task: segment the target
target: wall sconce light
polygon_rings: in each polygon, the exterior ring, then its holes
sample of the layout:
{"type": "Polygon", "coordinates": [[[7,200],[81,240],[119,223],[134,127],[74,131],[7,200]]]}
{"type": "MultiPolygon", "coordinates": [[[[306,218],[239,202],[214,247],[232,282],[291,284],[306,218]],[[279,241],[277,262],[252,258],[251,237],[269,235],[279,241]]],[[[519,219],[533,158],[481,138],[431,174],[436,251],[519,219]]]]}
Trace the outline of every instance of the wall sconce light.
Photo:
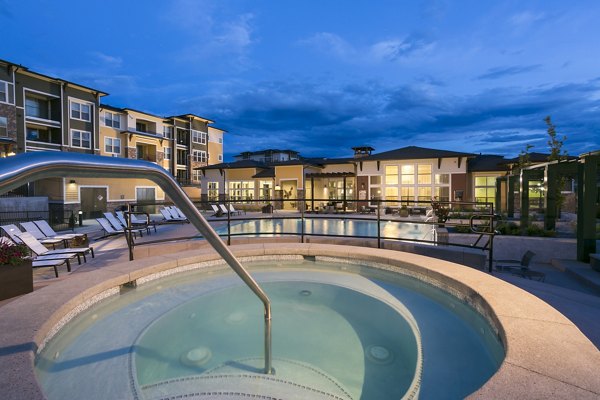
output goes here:
{"type": "Polygon", "coordinates": [[[69,183],[72,184],[76,184],[76,181],[72,179],[71,179],[69,183]]]}
{"type": "Polygon", "coordinates": [[[275,190],[280,191],[278,190],[282,190],[281,189],[280,185],[276,185],[275,188],[275,190]]]}

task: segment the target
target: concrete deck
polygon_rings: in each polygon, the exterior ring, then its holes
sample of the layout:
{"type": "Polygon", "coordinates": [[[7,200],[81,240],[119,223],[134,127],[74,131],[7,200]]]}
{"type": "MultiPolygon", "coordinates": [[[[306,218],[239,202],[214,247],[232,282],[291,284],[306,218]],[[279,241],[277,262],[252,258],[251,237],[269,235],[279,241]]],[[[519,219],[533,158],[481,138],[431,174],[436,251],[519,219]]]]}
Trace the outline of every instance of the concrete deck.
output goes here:
{"type": "MultiPolygon", "coordinates": [[[[501,280],[471,268],[418,255],[389,250],[317,244],[280,243],[274,244],[259,243],[231,246],[236,256],[250,256],[270,254],[294,254],[323,255],[381,262],[458,294],[483,312],[498,328],[507,349],[506,359],[497,374],[482,388],[473,394],[472,398],[598,398],[600,394],[600,376],[596,372],[600,359],[600,324],[597,320],[600,298],[582,288],[587,286],[575,279],[564,279],[568,274],[548,264],[536,263],[533,268],[547,271],[547,283],[535,282],[507,274],[498,274],[501,280]]],[[[34,293],[0,304],[0,359],[5,367],[0,372],[0,388],[4,399],[39,399],[44,398],[33,375],[33,358],[36,350],[59,321],[82,304],[109,289],[154,272],[217,258],[216,254],[207,248],[151,257],[129,262],[124,239],[120,237],[92,242],[98,257],[82,266],[75,266],[71,275],[63,271],[57,280],[50,270],[36,269],[34,293]]],[[[159,227],[160,237],[179,237],[194,233],[195,229],[189,225],[171,225],[159,227]]],[[[92,224],[85,227],[92,237],[96,232],[92,224]]],[[[203,243],[195,240],[194,248],[203,243]]],[[[154,234],[146,240],[157,238],[154,234]]]]}

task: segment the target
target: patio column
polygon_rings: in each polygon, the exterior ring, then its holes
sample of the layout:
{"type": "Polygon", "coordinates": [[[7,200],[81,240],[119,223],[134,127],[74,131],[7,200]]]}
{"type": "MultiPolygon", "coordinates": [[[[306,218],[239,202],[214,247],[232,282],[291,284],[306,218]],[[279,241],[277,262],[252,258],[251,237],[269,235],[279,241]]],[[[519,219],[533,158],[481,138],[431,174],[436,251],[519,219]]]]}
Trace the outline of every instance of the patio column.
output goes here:
{"type": "Polygon", "coordinates": [[[528,226],[529,212],[529,179],[531,174],[531,170],[522,170],[520,174],[520,197],[521,201],[520,208],[520,225],[521,233],[525,233],[528,226]]]}
{"type": "Polygon", "coordinates": [[[596,221],[598,190],[597,185],[597,177],[598,165],[600,161],[600,154],[583,156],[583,162],[578,163],[578,172],[577,176],[578,192],[577,225],[577,261],[587,262],[591,261],[589,255],[596,252],[596,221]]]}
{"type": "Polygon", "coordinates": [[[502,182],[506,179],[503,177],[498,177],[496,178],[495,199],[495,205],[494,203],[495,211],[496,213],[500,213],[502,210],[502,206],[501,202],[502,198],[502,182]]]}
{"type": "Polygon", "coordinates": [[[548,164],[544,170],[544,179],[546,192],[544,198],[544,205],[545,209],[544,220],[544,229],[549,230],[555,230],[556,226],[558,195],[559,197],[561,188],[558,187],[560,183],[558,179],[558,164],[548,164]]]}
{"type": "Polygon", "coordinates": [[[344,214],[346,211],[346,185],[347,179],[345,175],[343,178],[343,199],[342,197],[343,203],[343,208],[344,214]]]}
{"type": "Polygon", "coordinates": [[[507,216],[511,218],[515,217],[514,216],[514,192],[515,184],[517,176],[511,174],[511,175],[508,176],[507,183],[507,216]]]}
{"type": "Polygon", "coordinates": [[[314,178],[311,174],[310,181],[311,179],[311,208],[312,212],[315,212],[314,199],[314,178]]]}

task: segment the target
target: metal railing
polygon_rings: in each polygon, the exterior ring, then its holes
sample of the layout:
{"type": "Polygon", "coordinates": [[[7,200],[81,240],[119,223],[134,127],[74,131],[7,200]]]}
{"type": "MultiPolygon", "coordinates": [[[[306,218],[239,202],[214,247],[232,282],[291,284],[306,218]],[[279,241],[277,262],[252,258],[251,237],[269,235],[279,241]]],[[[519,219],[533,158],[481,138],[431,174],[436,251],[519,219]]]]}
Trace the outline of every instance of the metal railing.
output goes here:
{"type": "MultiPolygon", "coordinates": [[[[492,203],[436,201],[426,203],[422,200],[415,201],[405,200],[394,201],[390,200],[357,200],[301,199],[279,198],[268,200],[252,200],[220,201],[228,208],[231,203],[237,210],[258,211],[263,213],[256,215],[249,214],[232,216],[231,213],[213,213],[210,204],[218,204],[214,202],[199,201],[193,202],[198,210],[209,210],[208,221],[213,222],[221,221],[227,224],[220,236],[224,238],[227,244],[231,245],[232,238],[246,236],[262,236],[266,235],[289,236],[299,236],[302,243],[310,236],[341,238],[373,239],[377,241],[377,248],[381,248],[383,240],[410,242],[433,245],[440,245],[476,249],[489,252],[488,262],[488,271],[492,272],[493,246],[493,238],[496,233],[495,228],[496,217],[492,203]],[[324,218],[336,220],[369,221],[376,224],[376,235],[341,234],[320,232],[308,232],[306,228],[307,222],[324,218]],[[233,232],[231,227],[244,221],[259,221],[261,220],[298,220],[297,229],[287,231],[233,232]],[[422,237],[395,237],[382,234],[382,226],[389,221],[426,226],[422,237]],[[440,243],[438,228],[457,228],[462,227],[464,231],[479,234],[474,243],[468,244],[446,242],[440,243]],[[423,209],[432,209],[432,202],[437,207],[448,210],[450,220],[441,221],[438,214],[427,218],[423,209]],[[324,209],[312,210],[306,205],[312,201],[319,204],[342,202],[342,207],[329,206],[324,209]],[[301,205],[293,210],[282,210],[284,203],[301,205]],[[452,222],[453,217],[458,217],[459,222],[452,222]]],[[[132,240],[131,246],[143,246],[169,242],[203,238],[197,235],[196,236],[174,237],[167,239],[136,241],[132,240]]]]}
{"type": "Polygon", "coordinates": [[[97,155],[60,152],[33,152],[0,159],[0,193],[13,189],[27,182],[48,178],[52,178],[68,176],[75,177],[143,178],[151,180],[161,187],[164,191],[187,216],[189,220],[202,234],[207,241],[255,294],[263,304],[264,310],[265,331],[264,335],[265,373],[272,373],[271,354],[271,304],[267,295],[245,269],[208,223],[169,173],[161,167],[153,163],[129,159],[97,156],[97,155]]]}

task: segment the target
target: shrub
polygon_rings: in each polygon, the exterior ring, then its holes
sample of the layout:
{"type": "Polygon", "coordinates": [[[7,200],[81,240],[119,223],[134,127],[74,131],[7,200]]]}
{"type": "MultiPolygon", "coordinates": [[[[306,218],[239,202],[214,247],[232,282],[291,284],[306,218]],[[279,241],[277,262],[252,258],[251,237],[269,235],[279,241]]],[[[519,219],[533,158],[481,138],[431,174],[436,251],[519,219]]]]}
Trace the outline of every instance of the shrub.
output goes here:
{"type": "Polygon", "coordinates": [[[23,245],[17,245],[6,243],[0,243],[0,265],[18,265],[22,263],[29,255],[27,247],[23,245]]]}

